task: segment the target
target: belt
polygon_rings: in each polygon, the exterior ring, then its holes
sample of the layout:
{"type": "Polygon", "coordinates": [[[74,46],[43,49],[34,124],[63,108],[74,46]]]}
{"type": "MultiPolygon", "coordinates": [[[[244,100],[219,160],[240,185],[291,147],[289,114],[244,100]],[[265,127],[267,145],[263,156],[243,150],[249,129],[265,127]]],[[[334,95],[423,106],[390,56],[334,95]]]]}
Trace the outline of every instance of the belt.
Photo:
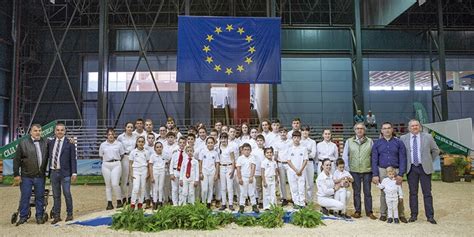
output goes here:
{"type": "Polygon", "coordinates": [[[307,159],[310,161],[314,161],[314,159],[312,157],[311,159],[307,159]]]}
{"type": "Polygon", "coordinates": [[[125,153],[123,154],[125,155],[129,155],[131,153],[127,152],[125,153]]]}
{"type": "Polygon", "coordinates": [[[231,163],[229,164],[220,164],[220,166],[231,166],[233,164],[231,163]]]}
{"type": "Polygon", "coordinates": [[[105,161],[108,162],[117,162],[121,160],[112,159],[114,160],[105,161]]]}
{"type": "Polygon", "coordinates": [[[282,161],[277,161],[278,163],[287,164],[289,162],[285,161],[281,162],[282,161]]]}

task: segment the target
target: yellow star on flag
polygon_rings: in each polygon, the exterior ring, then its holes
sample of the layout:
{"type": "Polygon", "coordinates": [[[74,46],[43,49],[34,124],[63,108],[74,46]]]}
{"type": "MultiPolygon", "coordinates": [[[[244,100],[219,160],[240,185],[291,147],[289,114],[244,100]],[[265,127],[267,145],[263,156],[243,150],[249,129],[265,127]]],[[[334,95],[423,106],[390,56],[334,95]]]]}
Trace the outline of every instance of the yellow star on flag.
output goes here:
{"type": "Polygon", "coordinates": [[[227,24],[226,30],[230,32],[231,31],[234,29],[232,24],[228,25],[230,24],[227,24]]]}
{"type": "Polygon", "coordinates": [[[226,72],[224,72],[228,75],[232,74],[233,72],[232,73],[232,68],[226,68],[226,72]]]}
{"type": "Polygon", "coordinates": [[[241,36],[244,32],[245,32],[243,27],[241,28],[240,26],[237,31],[241,36]]]}
{"type": "Polygon", "coordinates": [[[222,31],[221,27],[216,27],[214,32],[218,34],[220,34],[222,31]]]}
{"type": "Polygon", "coordinates": [[[208,56],[205,61],[209,63],[212,63],[213,62],[213,58],[209,56],[208,56]]]}
{"type": "Polygon", "coordinates": [[[249,44],[251,40],[252,41],[253,41],[252,36],[247,35],[245,39],[249,44]]]}
{"type": "Polygon", "coordinates": [[[210,51],[211,51],[210,47],[207,45],[206,44],[202,50],[206,52],[206,53],[210,51]]]}
{"type": "Polygon", "coordinates": [[[206,41],[207,40],[210,42],[215,39],[213,37],[212,35],[207,35],[206,41]]]}
{"type": "Polygon", "coordinates": [[[252,63],[253,61],[251,57],[246,57],[245,62],[248,64],[252,63]]]}
{"type": "Polygon", "coordinates": [[[248,53],[249,52],[252,54],[256,51],[254,45],[253,47],[249,47],[248,53]]]}
{"type": "Polygon", "coordinates": [[[215,65],[214,70],[217,72],[221,71],[221,66],[219,65],[215,65]]]}
{"type": "Polygon", "coordinates": [[[240,72],[244,71],[244,69],[243,65],[238,65],[236,70],[240,72]]]}

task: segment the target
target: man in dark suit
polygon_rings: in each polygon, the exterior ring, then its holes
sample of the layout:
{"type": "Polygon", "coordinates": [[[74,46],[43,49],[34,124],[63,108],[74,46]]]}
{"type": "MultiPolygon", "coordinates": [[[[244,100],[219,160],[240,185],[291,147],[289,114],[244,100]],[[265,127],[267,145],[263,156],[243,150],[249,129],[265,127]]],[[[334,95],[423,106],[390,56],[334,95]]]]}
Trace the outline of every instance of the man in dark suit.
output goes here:
{"type": "Polygon", "coordinates": [[[428,223],[436,224],[434,217],[433,201],[431,191],[431,175],[434,169],[433,166],[433,161],[439,154],[439,149],[431,135],[426,133],[421,133],[421,123],[417,120],[414,119],[409,122],[409,133],[404,135],[400,138],[405,144],[407,156],[407,176],[409,188],[409,200],[411,212],[411,216],[408,222],[414,222],[417,220],[418,210],[418,192],[419,182],[421,185],[424,201],[425,213],[428,223]]]}
{"type": "Polygon", "coordinates": [[[72,143],[65,137],[66,129],[64,124],[58,123],[55,127],[55,137],[48,142],[48,151],[50,175],[54,200],[53,213],[53,219],[52,224],[55,224],[61,221],[60,215],[61,211],[61,189],[64,194],[66,205],[67,215],[66,222],[73,220],[73,203],[70,188],[71,182],[75,182],[77,175],[77,166],[75,145],[72,143]]]}
{"type": "Polygon", "coordinates": [[[33,124],[30,131],[30,136],[20,142],[17,148],[16,155],[13,161],[14,180],[16,184],[20,184],[21,195],[20,200],[20,218],[16,225],[20,225],[27,222],[31,195],[34,186],[36,213],[36,220],[37,224],[44,224],[44,197],[46,172],[48,160],[47,155],[47,141],[43,138],[41,138],[41,125],[37,124],[33,124]]]}

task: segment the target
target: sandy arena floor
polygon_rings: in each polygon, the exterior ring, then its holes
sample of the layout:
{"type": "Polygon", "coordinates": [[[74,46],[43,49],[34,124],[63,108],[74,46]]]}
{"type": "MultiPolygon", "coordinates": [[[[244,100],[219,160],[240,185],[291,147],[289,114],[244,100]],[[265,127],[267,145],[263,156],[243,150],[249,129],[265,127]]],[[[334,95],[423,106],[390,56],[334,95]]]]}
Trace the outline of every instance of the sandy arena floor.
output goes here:
{"type": "MultiPolygon", "coordinates": [[[[265,229],[260,227],[246,228],[237,226],[233,224],[221,229],[212,231],[187,231],[179,230],[165,231],[152,234],[137,232],[114,231],[105,226],[99,227],[86,227],[74,225],[66,225],[61,221],[59,226],[52,226],[49,222],[43,225],[37,225],[32,217],[27,224],[17,227],[9,223],[11,214],[16,210],[20,193],[18,187],[0,186],[0,196],[2,200],[0,204],[1,215],[0,220],[0,236],[131,236],[144,236],[148,235],[159,236],[284,236],[292,235],[305,236],[396,236],[473,236],[474,218],[474,208],[473,204],[474,192],[474,183],[443,183],[439,181],[433,183],[433,190],[435,215],[438,225],[432,225],[426,221],[420,192],[420,214],[417,222],[397,225],[384,223],[378,220],[371,220],[366,217],[351,222],[326,220],[326,226],[310,229],[304,229],[286,223],[283,228],[271,229],[265,229]]],[[[84,220],[99,216],[111,214],[115,211],[105,211],[105,191],[104,186],[72,186],[75,220],[84,220]]],[[[379,197],[380,192],[373,185],[372,189],[374,210],[377,216],[380,204],[379,197]]],[[[405,197],[405,214],[409,217],[408,192],[406,183],[404,187],[405,197]]],[[[49,200],[48,213],[52,205],[52,196],[49,200]]],[[[349,205],[349,213],[353,212],[352,201],[349,205]]],[[[61,216],[65,219],[65,212],[61,216]]],[[[65,205],[63,202],[63,213],[65,205]]]]}

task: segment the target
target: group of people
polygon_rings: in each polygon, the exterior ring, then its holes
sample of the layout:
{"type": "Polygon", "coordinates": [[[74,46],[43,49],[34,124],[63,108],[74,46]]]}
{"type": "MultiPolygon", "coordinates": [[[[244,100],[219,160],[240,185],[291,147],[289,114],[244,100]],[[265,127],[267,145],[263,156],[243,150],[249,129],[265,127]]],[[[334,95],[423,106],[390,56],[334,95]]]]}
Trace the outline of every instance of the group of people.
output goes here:
{"type": "MultiPolygon", "coordinates": [[[[216,122],[211,130],[200,124],[189,128],[186,135],[181,134],[172,118],[168,118],[167,122],[159,127],[158,133],[154,132],[153,121],[140,119],[125,124],[125,132],[117,137],[113,128],[107,129],[107,140],[100,145],[99,154],[102,160],[102,172],[106,186],[107,210],[113,209],[114,195],[117,209],[128,203],[134,209],[151,208],[156,209],[166,203],[181,205],[195,202],[197,197],[210,208],[213,201],[219,210],[234,210],[234,197],[239,206],[238,211],[244,213],[245,206],[250,204],[252,211],[258,212],[278,203],[277,194],[283,207],[289,204],[291,198],[294,208],[299,209],[316,200],[324,214],[331,214],[345,218],[361,218],[361,189],[364,193],[365,214],[371,219],[377,219],[372,209],[371,182],[381,189],[381,220],[395,223],[416,221],[418,214],[418,186],[421,182],[427,220],[435,225],[431,188],[432,161],[438,156],[439,150],[431,136],[421,132],[420,122],[412,119],[409,123],[409,133],[398,138],[394,135],[391,122],[384,122],[381,127],[381,137],[375,141],[365,135],[366,126],[362,121],[354,125],[355,135],[345,141],[343,153],[340,157],[338,146],[332,141],[331,129],[323,129],[322,134],[323,140],[318,143],[310,138],[310,127],[302,126],[299,118],[293,119],[291,131],[281,126],[278,120],[264,120],[257,129],[244,122],[237,128],[216,122]],[[405,217],[401,190],[402,178],[405,173],[408,179],[411,215],[408,221],[405,217]],[[355,212],[350,216],[347,212],[347,204],[351,194],[349,189],[352,185],[355,212]],[[316,197],[314,181],[317,172],[316,197]]],[[[61,140],[60,126],[65,131],[64,125],[56,125],[56,138],[47,144],[39,138],[40,126],[35,124],[30,133],[32,138],[20,144],[14,163],[15,180],[21,181],[20,225],[27,215],[24,210],[31,195],[31,187],[35,186],[37,204],[43,201],[39,198],[47,168],[61,178],[59,184],[70,197],[69,188],[65,187],[66,178],[75,179],[75,159],[70,168],[58,157],[68,153],[75,157],[73,146],[65,149],[63,144],[72,144],[66,139],[61,140]]],[[[68,219],[72,219],[72,199],[66,198],[68,219]]],[[[59,221],[60,205],[56,203],[56,191],[54,209],[54,220],[59,221]]],[[[37,221],[42,214],[37,205],[37,221]]]]}

